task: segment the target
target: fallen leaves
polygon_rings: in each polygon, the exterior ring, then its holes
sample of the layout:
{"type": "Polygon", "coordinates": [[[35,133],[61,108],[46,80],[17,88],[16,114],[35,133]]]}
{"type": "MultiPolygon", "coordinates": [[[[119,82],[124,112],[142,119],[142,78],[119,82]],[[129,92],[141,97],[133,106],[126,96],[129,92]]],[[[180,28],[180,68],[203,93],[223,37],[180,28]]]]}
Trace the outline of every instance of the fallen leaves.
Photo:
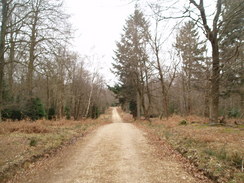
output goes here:
{"type": "Polygon", "coordinates": [[[244,131],[240,128],[235,128],[228,126],[227,127],[221,126],[209,126],[199,119],[202,118],[195,119],[195,117],[191,117],[187,118],[187,121],[198,121],[194,123],[189,123],[186,125],[179,125],[179,123],[183,118],[178,116],[174,116],[168,120],[153,119],[151,123],[144,121],[137,121],[137,125],[149,132],[150,136],[156,136],[154,137],[149,137],[150,141],[159,147],[159,151],[156,156],[164,156],[161,158],[170,157],[183,162],[184,167],[195,176],[202,178],[206,176],[219,183],[232,181],[241,183],[244,181],[244,177],[240,170],[239,166],[244,154],[244,146],[243,142],[244,136],[244,131]],[[178,156],[175,150],[179,152],[178,156]],[[238,162],[235,166],[234,162],[238,162]]]}

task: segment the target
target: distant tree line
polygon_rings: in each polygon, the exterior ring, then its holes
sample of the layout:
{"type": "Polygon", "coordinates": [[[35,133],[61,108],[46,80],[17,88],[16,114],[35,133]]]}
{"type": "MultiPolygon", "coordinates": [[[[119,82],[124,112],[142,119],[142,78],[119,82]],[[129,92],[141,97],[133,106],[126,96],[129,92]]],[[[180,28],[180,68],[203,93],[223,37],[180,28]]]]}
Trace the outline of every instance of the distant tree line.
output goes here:
{"type": "Polygon", "coordinates": [[[105,81],[99,73],[90,73],[84,66],[84,59],[74,52],[68,49],[72,44],[72,30],[69,21],[69,15],[64,12],[63,2],[60,0],[1,0],[0,5],[0,19],[1,23],[0,46],[0,120],[7,119],[20,120],[26,118],[33,120],[41,118],[56,119],[65,117],[68,119],[72,118],[77,120],[83,117],[97,117],[110,105],[111,99],[111,93],[107,89],[105,81]]]}
{"type": "Polygon", "coordinates": [[[190,115],[194,114],[209,117],[210,122],[216,123],[220,115],[231,117],[244,117],[244,66],[244,51],[243,38],[244,25],[243,21],[244,15],[244,2],[240,0],[233,1],[217,0],[215,13],[211,22],[206,14],[204,0],[197,1],[190,0],[182,18],[184,17],[184,22],[176,33],[175,40],[171,50],[165,46],[162,37],[163,32],[159,25],[166,19],[172,19],[177,17],[164,17],[163,15],[168,8],[163,9],[163,5],[159,2],[149,5],[154,15],[149,20],[140,9],[136,7],[133,14],[129,16],[123,29],[122,37],[117,43],[117,47],[115,51],[113,71],[119,78],[119,83],[110,89],[117,95],[119,102],[125,110],[130,110],[134,117],[140,118],[142,115],[147,119],[154,116],[167,117],[172,114],[190,115]],[[165,51],[169,51],[169,56],[162,55],[165,51]],[[150,29],[151,25],[155,25],[153,29],[150,29]]]}

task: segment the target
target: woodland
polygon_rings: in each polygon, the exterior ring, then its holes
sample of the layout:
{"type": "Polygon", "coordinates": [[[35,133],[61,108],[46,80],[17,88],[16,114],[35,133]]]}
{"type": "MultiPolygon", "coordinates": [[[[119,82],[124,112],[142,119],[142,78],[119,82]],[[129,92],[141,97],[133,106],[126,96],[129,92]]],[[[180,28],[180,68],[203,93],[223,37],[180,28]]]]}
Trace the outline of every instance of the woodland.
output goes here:
{"type": "MultiPolygon", "coordinates": [[[[68,3],[72,1],[58,0],[0,0],[0,148],[0,182],[137,182],[189,182],[244,183],[244,142],[244,121],[244,0],[124,0],[127,4],[136,4],[121,27],[121,34],[114,42],[111,71],[114,75],[112,85],[107,79],[104,73],[98,67],[88,68],[89,55],[83,55],[74,49],[75,32],[64,2],[68,3]]],[[[105,1],[96,1],[107,7],[108,6],[105,1]]],[[[87,15],[88,21],[94,20],[87,15]]]]}
{"type": "Polygon", "coordinates": [[[140,9],[136,7],[134,13],[130,15],[125,24],[121,38],[117,43],[117,48],[115,52],[114,72],[119,78],[120,83],[111,89],[116,93],[120,103],[124,109],[131,111],[134,117],[140,119],[142,115],[147,119],[158,116],[167,118],[173,114],[177,114],[185,116],[193,115],[204,116],[209,118],[210,123],[214,123],[225,122],[225,118],[238,117],[243,117],[244,101],[243,80],[244,82],[243,69],[243,21],[244,13],[243,9],[244,5],[243,1],[230,1],[218,0],[214,6],[214,12],[210,18],[203,0],[198,1],[190,0],[187,7],[184,8],[184,14],[169,16],[164,12],[173,7],[166,7],[160,4],[149,4],[152,11],[152,16],[150,20],[147,17],[140,9]],[[171,50],[168,50],[169,45],[165,45],[162,38],[164,33],[160,28],[160,24],[169,19],[183,19],[179,27],[175,31],[175,36],[171,50]],[[169,56],[164,56],[167,51],[169,56]],[[150,29],[153,25],[154,30],[150,29]]]}
{"type": "Polygon", "coordinates": [[[171,114],[188,115],[196,115],[208,117],[212,123],[218,123],[221,115],[223,120],[228,117],[243,118],[244,100],[243,84],[244,80],[243,71],[243,32],[244,2],[240,0],[231,1],[225,0],[217,0],[212,3],[213,12],[210,16],[204,0],[197,1],[193,0],[187,1],[185,5],[179,8],[180,2],[176,1],[169,6],[164,5],[163,1],[149,2],[145,5],[151,13],[143,12],[139,5],[135,6],[134,12],[128,16],[121,34],[121,39],[117,40],[114,52],[114,62],[111,71],[118,77],[118,82],[113,86],[108,86],[105,80],[98,70],[92,72],[84,66],[84,57],[71,50],[73,31],[69,21],[69,15],[65,12],[62,1],[46,0],[1,0],[0,68],[0,120],[18,120],[25,119],[36,120],[41,118],[54,119],[67,118],[76,120],[89,117],[96,118],[105,111],[108,106],[115,105],[121,105],[124,110],[131,112],[135,118],[143,118],[148,119],[152,117],[168,118],[171,114]],[[180,20],[172,31],[174,35],[173,45],[165,45],[162,36],[165,32],[162,28],[163,23],[170,20],[180,20]],[[177,14],[166,14],[172,9],[180,9],[177,14]]]}
{"type": "Polygon", "coordinates": [[[111,104],[111,95],[106,86],[104,78],[96,71],[92,72],[86,69],[84,65],[84,58],[77,53],[71,50],[73,37],[73,33],[72,26],[69,22],[69,16],[64,10],[64,6],[62,1],[46,0],[1,0],[1,11],[0,64],[0,120],[5,119],[20,120],[25,119],[36,120],[41,118],[56,119],[64,118],[76,120],[89,117],[96,118],[111,104]]]}

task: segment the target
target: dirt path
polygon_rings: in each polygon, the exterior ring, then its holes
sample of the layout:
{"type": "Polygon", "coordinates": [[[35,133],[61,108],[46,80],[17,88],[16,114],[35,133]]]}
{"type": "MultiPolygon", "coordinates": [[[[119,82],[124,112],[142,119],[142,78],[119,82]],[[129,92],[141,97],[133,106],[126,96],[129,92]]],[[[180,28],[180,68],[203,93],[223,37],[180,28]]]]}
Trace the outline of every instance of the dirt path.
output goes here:
{"type": "Polygon", "coordinates": [[[116,107],[113,110],[113,123],[101,127],[74,145],[70,151],[55,159],[49,161],[49,165],[45,169],[33,172],[18,182],[27,182],[38,183],[42,182],[49,183],[118,183],[158,183],[187,183],[200,182],[186,172],[178,162],[159,159],[154,155],[155,150],[153,146],[148,143],[143,132],[133,125],[128,123],[123,123],[118,113],[116,107]]]}

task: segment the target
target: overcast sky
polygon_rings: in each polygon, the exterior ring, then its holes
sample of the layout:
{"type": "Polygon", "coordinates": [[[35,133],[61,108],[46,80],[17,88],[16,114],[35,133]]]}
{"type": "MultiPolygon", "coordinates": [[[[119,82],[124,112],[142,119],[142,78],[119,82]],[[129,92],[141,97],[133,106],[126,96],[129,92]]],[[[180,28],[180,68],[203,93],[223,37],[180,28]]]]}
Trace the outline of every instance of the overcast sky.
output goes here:
{"type": "MultiPolygon", "coordinates": [[[[123,32],[123,27],[128,16],[133,13],[135,5],[136,0],[64,0],[67,13],[71,15],[71,19],[70,20],[75,30],[75,36],[73,44],[75,48],[70,48],[72,49],[80,54],[81,57],[86,56],[90,59],[85,60],[98,68],[101,74],[102,73],[109,84],[113,84],[117,81],[114,76],[110,71],[113,60],[114,53],[113,52],[116,48],[115,42],[120,40],[120,36],[123,32]]],[[[165,56],[173,43],[174,37],[177,32],[177,28],[171,36],[172,28],[176,25],[180,25],[180,20],[172,20],[164,21],[161,28],[163,41],[164,40],[168,41],[164,43],[164,49],[162,54],[165,56]]],[[[215,0],[206,0],[205,3],[206,7],[211,8],[210,4],[215,5],[215,0]]],[[[183,7],[186,0],[184,1],[177,1],[178,7],[183,7]]],[[[171,6],[173,1],[171,0],[164,0],[163,6],[168,2],[171,6]]],[[[207,11],[207,13],[212,14],[214,11],[207,11]]],[[[172,13],[167,16],[176,16],[172,13]]],[[[165,61],[169,60],[166,56],[165,61]]],[[[144,13],[147,15],[151,13],[151,10],[150,13],[144,13]]],[[[138,1],[143,3],[143,0],[138,1]]],[[[145,8],[143,11],[145,12],[145,8]]]]}
{"type": "Polygon", "coordinates": [[[115,42],[119,40],[122,32],[123,27],[128,16],[133,12],[134,8],[134,3],[132,3],[128,0],[65,0],[65,5],[67,13],[71,14],[71,22],[75,30],[74,49],[76,51],[82,56],[86,55],[86,56],[90,57],[90,61],[97,65],[97,66],[104,76],[105,76],[109,83],[113,83],[114,76],[110,72],[111,65],[113,54],[113,50],[116,50],[115,42]]]}

